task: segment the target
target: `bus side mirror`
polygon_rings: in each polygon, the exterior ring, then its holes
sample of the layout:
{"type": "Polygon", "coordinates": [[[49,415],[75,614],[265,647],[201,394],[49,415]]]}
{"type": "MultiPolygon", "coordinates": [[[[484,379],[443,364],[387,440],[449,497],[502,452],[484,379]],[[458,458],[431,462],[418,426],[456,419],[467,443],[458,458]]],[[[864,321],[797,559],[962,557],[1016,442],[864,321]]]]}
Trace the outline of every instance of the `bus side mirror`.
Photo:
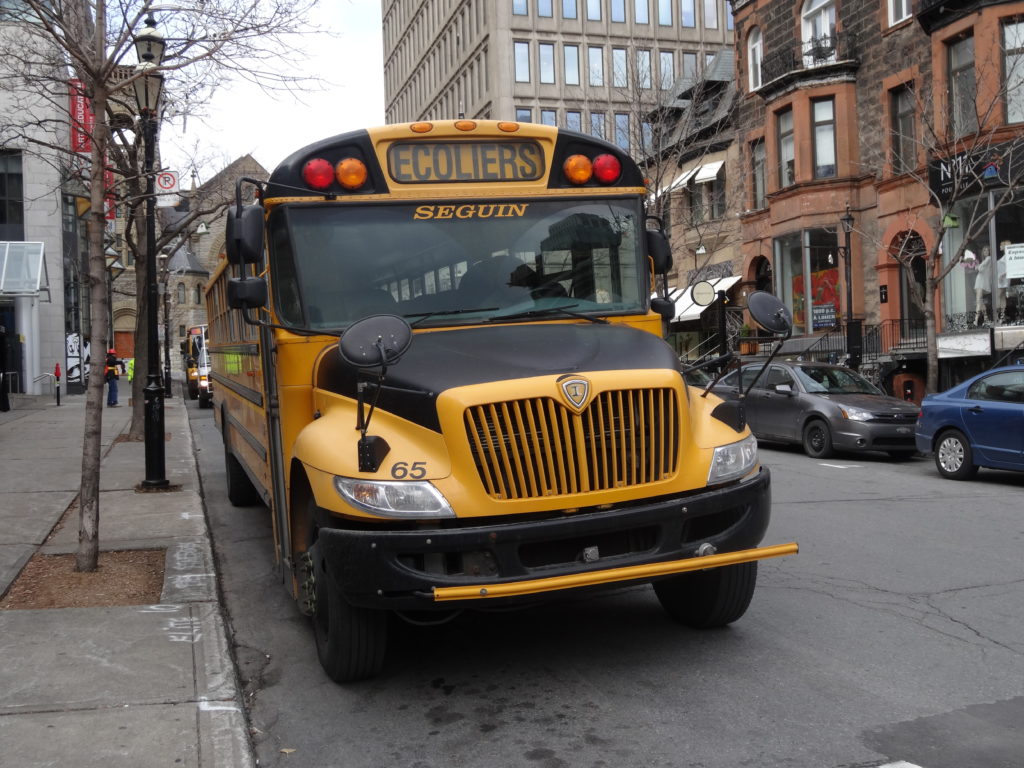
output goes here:
{"type": "Polygon", "coordinates": [[[663,233],[657,230],[646,230],[647,244],[648,253],[653,261],[654,271],[657,274],[665,274],[671,269],[673,262],[671,248],[666,238],[663,233]]]}
{"type": "Polygon", "coordinates": [[[262,278],[232,278],[227,281],[227,304],[232,309],[257,309],[265,307],[268,303],[268,290],[266,281],[262,278]]]}
{"type": "Polygon", "coordinates": [[[675,304],[671,300],[662,298],[653,298],[651,301],[651,309],[662,317],[665,322],[671,322],[675,315],[675,304]]]}
{"type": "Polygon", "coordinates": [[[228,210],[226,225],[226,254],[229,262],[236,265],[249,264],[257,264],[262,261],[264,244],[264,221],[262,205],[242,205],[240,213],[234,205],[228,210]]]}

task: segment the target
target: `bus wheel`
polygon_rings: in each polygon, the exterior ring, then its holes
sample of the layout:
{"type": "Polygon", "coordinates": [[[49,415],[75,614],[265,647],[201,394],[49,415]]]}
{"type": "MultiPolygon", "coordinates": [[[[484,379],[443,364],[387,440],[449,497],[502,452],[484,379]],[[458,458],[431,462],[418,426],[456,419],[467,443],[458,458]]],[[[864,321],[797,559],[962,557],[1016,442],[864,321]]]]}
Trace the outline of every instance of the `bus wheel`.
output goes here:
{"type": "Polygon", "coordinates": [[[239,461],[233,454],[229,447],[225,444],[225,464],[228,499],[233,506],[239,507],[256,505],[262,502],[261,497],[239,461]]]}
{"type": "Polygon", "coordinates": [[[747,610],[756,586],[757,562],[749,562],[678,575],[654,583],[654,590],[662,606],[674,620],[687,626],[700,629],[722,627],[739,619],[747,610]]]}
{"type": "Polygon", "coordinates": [[[318,544],[314,544],[310,552],[313,562],[315,604],[312,617],[318,658],[326,674],[334,681],[340,683],[370,678],[378,674],[383,665],[387,631],[387,614],[383,611],[354,607],[347,602],[328,573],[318,544]]]}
{"type": "Polygon", "coordinates": [[[194,383],[190,381],[187,386],[188,399],[194,400],[198,399],[199,395],[199,390],[198,383],[194,383]]]}

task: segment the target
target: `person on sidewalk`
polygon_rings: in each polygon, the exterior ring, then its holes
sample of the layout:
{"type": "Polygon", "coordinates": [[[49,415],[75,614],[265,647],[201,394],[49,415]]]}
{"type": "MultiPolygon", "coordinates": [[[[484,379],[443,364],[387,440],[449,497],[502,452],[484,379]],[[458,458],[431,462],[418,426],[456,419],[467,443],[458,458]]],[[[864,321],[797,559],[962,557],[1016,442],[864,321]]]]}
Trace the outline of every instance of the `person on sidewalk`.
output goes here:
{"type": "Polygon", "coordinates": [[[118,407],[118,387],[119,371],[118,367],[120,362],[117,358],[115,349],[108,349],[105,365],[105,379],[108,385],[107,407],[118,407]]]}

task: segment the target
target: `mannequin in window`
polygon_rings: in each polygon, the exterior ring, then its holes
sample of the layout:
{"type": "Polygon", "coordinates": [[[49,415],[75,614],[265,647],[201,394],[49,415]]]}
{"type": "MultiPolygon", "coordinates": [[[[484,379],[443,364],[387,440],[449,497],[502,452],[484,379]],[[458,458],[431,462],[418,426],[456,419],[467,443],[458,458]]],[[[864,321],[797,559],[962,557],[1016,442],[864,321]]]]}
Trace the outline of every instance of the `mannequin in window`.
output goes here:
{"type": "MultiPolygon", "coordinates": [[[[986,313],[986,307],[989,307],[990,295],[992,284],[992,261],[989,246],[983,246],[981,250],[981,259],[978,265],[975,280],[975,302],[978,315],[977,324],[981,324],[984,320],[986,313]]],[[[1005,273],[1005,263],[997,257],[997,289],[996,304],[993,317],[999,318],[1005,311],[1005,300],[1007,280],[1005,273]]]]}

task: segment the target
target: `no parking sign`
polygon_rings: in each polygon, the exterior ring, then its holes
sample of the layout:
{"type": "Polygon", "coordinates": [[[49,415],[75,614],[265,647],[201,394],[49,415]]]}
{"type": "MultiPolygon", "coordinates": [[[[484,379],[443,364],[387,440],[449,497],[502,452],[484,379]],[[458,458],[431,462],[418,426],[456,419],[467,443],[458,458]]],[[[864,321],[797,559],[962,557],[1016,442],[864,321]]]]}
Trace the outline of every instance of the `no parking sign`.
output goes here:
{"type": "Polygon", "coordinates": [[[178,202],[178,173],[174,171],[161,171],[155,175],[155,190],[157,197],[157,205],[163,207],[175,206],[178,202]]]}

